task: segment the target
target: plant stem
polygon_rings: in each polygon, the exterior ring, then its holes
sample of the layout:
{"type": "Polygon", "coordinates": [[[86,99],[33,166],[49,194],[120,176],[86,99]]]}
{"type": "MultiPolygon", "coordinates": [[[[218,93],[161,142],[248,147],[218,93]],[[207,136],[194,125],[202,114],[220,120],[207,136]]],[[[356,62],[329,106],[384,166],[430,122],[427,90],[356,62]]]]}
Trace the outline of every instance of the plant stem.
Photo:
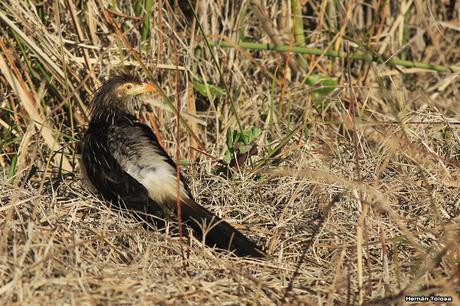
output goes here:
{"type": "MultiPolygon", "coordinates": [[[[294,15],[294,34],[296,46],[304,47],[305,45],[305,41],[303,21],[302,12],[302,5],[300,1],[301,0],[292,0],[291,4],[292,8],[292,11],[294,15]]],[[[305,71],[307,70],[307,66],[308,64],[306,60],[303,56],[298,56],[298,62],[300,67],[305,71]]]]}
{"type": "MultiPolygon", "coordinates": [[[[282,52],[290,52],[302,54],[306,54],[324,56],[336,58],[347,58],[345,53],[332,50],[326,50],[315,48],[311,48],[295,46],[281,45],[265,44],[248,42],[234,43],[225,41],[217,42],[211,42],[210,40],[209,45],[212,46],[226,48],[237,48],[255,50],[262,50],[282,52]]],[[[436,71],[439,72],[460,72],[460,66],[445,66],[419,62],[404,60],[393,57],[386,59],[384,57],[367,53],[351,53],[348,58],[352,60],[359,60],[367,62],[375,62],[392,66],[401,66],[409,68],[416,68],[436,71]]]]}

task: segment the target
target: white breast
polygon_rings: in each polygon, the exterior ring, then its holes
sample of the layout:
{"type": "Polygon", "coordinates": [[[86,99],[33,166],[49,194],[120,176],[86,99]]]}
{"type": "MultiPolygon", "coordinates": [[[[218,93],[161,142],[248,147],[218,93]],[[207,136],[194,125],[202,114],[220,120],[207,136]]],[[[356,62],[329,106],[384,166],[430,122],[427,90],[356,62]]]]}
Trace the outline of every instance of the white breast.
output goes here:
{"type": "MultiPolygon", "coordinates": [[[[174,203],[177,196],[177,184],[176,169],[167,162],[167,158],[161,155],[152,147],[146,148],[144,147],[138,151],[139,153],[137,157],[117,159],[120,163],[123,169],[145,187],[148,191],[149,197],[157,203],[170,202],[174,203]]],[[[188,197],[183,184],[180,180],[179,185],[179,195],[181,199],[186,199],[188,197]]]]}
{"type": "MultiPolygon", "coordinates": [[[[150,166],[142,168],[136,167],[137,169],[133,171],[126,171],[142,184],[147,189],[152,200],[156,201],[158,203],[168,200],[175,199],[177,195],[177,180],[174,168],[165,161],[154,164],[150,166]]],[[[182,182],[179,183],[179,194],[181,198],[187,198],[182,182]]]]}
{"type": "MultiPolygon", "coordinates": [[[[112,150],[114,157],[118,162],[124,171],[130,175],[145,187],[148,191],[150,198],[162,206],[162,204],[169,205],[175,205],[167,209],[174,211],[177,195],[177,184],[176,171],[175,167],[168,162],[168,157],[164,156],[164,152],[153,143],[148,137],[144,135],[142,130],[133,128],[134,129],[119,129],[113,131],[114,139],[119,135],[124,136],[119,139],[130,139],[121,145],[118,141],[110,144],[114,147],[112,150]]],[[[184,187],[183,183],[179,180],[179,195],[180,199],[187,199],[188,195],[184,187]]]]}

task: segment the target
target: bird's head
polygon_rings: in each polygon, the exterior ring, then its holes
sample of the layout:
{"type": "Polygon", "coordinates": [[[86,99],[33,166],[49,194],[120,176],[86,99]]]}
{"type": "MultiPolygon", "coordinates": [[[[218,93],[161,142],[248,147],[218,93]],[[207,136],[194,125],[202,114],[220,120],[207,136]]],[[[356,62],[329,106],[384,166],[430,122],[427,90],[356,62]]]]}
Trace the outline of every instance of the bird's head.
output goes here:
{"type": "Polygon", "coordinates": [[[130,75],[118,75],[111,78],[100,87],[95,96],[92,103],[92,112],[95,113],[105,112],[115,110],[129,113],[133,113],[134,109],[138,107],[144,96],[147,94],[158,92],[155,86],[151,84],[142,82],[138,79],[130,75]]]}
{"type": "Polygon", "coordinates": [[[115,88],[115,92],[116,96],[118,99],[128,101],[128,100],[136,98],[138,96],[143,94],[155,92],[156,90],[155,86],[151,84],[145,83],[141,83],[126,81],[128,82],[122,82],[118,84],[115,88]]]}

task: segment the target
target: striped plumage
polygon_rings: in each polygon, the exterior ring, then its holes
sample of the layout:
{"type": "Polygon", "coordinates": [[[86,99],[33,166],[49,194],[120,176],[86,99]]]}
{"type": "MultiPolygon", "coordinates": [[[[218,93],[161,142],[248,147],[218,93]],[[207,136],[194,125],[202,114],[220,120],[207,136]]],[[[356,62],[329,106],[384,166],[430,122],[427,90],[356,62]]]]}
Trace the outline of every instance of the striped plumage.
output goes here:
{"type": "MultiPolygon", "coordinates": [[[[177,192],[176,165],[159,144],[151,129],[137,120],[133,113],[133,108],[141,101],[137,100],[144,94],[155,91],[153,85],[142,83],[129,76],[116,76],[103,84],[96,94],[92,103],[91,121],[81,143],[82,152],[81,161],[82,172],[97,191],[107,200],[117,207],[129,209],[148,222],[153,222],[159,227],[164,225],[163,219],[177,219],[177,209],[176,202],[177,192]],[[159,217],[153,219],[147,215],[159,217]]],[[[185,179],[180,177],[180,194],[182,217],[185,224],[191,228],[197,237],[202,238],[202,228],[206,229],[206,244],[233,251],[240,256],[264,257],[265,253],[258,248],[256,244],[226,222],[222,220],[194,201],[185,179]]]]}

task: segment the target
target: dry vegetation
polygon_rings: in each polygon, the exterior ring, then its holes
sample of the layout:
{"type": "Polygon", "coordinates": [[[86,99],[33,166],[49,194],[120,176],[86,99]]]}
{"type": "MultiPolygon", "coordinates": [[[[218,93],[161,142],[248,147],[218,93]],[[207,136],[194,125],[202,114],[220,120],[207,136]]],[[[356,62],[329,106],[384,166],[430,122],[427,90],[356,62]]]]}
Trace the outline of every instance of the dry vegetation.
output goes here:
{"type": "MultiPolygon", "coordinates": [[[[292,0],[194,1],[196,17],[185,1],[74,1],[40,1],[0,0],[0,171],[0,304],[241,304],[403,304],[406,295],[439,295],[453,297],[452,305],[460,305],[460,85],[460,1],[298,1],[292,0]],[[172,155],[179,143],[181,159],[189,160],[181,169],[188,175],[195,198],[263,245],[273,258],[261,261],[237,258],[201,246],[198,240],[180,242],[177,235],[150,230],[124,213],[110,209],[79,182],[78,143],[87,122],[87,106],[96,87],[122,65],[160,86],[165,93],[140,114],[155,130],[172,155]],[[231,168],[231,177],[215,173],[228,148],[227,131],[240,131],[260,127],[249,160],[231,168]],[[250,49],[250,43],[268,43],[319,49],[322,54],[314,55],[250,49]],[[177,119],[170,107],[180,101],[183,120],[179,135],[176,131],[177,119]],[[359,54],[372,55],[374,62],[353,60],[359,54]],[[230,42],[234,48],[215,47],[219,41],[230,42]],[[414,62],[435,65],[426,69],[414,62]]],[[[237,151],[246,144],[237,141],[229,150],[237,151]]]]}

